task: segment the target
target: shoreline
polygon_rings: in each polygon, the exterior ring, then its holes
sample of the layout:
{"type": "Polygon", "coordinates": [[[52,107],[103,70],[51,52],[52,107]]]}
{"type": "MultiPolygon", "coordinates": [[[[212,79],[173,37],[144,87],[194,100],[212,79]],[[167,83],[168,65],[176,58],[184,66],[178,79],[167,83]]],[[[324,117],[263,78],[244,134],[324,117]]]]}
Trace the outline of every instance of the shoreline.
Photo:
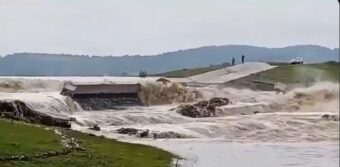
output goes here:
{"type": "MultiPolygon", "coordinates": [[[[323,151],[332,151],[335,155],[327,155],[330,160],[332,156],[336,157],[339,153],[338,145],[338,141],[305,142],[300,141],[294,142],[271,142],[251,141],[253,142],[245,141],[241,142],[237,141],[231,141],[221,138],[196,138],[174,139],[146,139],[123,137],[114,137],[113,135],[102,133],[99,131],[94,131],[83,128],[81,129],[73,129],[85,133],[90,133],[99,136],[103,136],[107,138],[117,140],[121,142],[146,145],[167,151],[180,157],[173,159],[173,163],[178,162],[179,165],[185,167],[206,167],[210,162],[218,162],[213,166],[221,167],[227,164],[234,163],[233,166],[245,167],[248,165],[237,163],[253,159],[251,157],[256,155],[250,153],[242,154],[249,151],[254,153],[258,151],[267,152],[272,151],[278,154],[282,154],[279,152],[284,152],[288,150],[288,154],[293,153],[294,150],[303,155],[305,150],[306,152],[305,158],[312,158],[314,163],[318,164],[318,161],[313,159],[314,154],[317,156],[321,155],[323,151]],[[243,156],[242,161],[232,159],[236,156],[243,156]],[[224,149],[225,148],[233,148],[232,150],[224,149]],[[317,152],[318,150],[322,150],[321,152],[317,152]],[[228,157],[223,155],[230,155],[228,157]]],[[[334,158],[334,163],[326,165],[322,164],[325,167],[337,167],[334,165],[338,164],[339,158],[334,158]]],[[[270,167],[268,163],[258,164],[259,166],[270,167]]],[[[301,166],[307,167],[313,163],[307,163],[301,166]]],[[[287,160],[288,160],[290,156],[284,155],[287,160]]],[[[279,166],[285,166],[282,164],[276,164],[279,166]]],[[[298,159],[293,160],[298,162],[298,159]]]]}
{"type": "Polygon", "coordinates": [[[47,126],[39,124],[33,124],[20,121],[15,121],[7,119],[0,119],[0,128],[1,132],[0,141],[0,162],[1,166],[8,167],[30,166],[39,167],[52,167],[95,166],[107,167],[116,166],[148,166],[152,167],[167,166],[171,166],[176,156],[164,150],[155,147],[138,144],[122,142],[114,139],[111,139],[100,136],[96,136],[71,129],[47,126]],[[73,150],[73,145],[71,148],[73,152],[61,147],[65,141],[69,141],[74,144],[76,149],[73,150]],[[35,134],[31,136],[28,134],[35,134]],[[14,129],[15,133],[12,133],[14,129]]]}

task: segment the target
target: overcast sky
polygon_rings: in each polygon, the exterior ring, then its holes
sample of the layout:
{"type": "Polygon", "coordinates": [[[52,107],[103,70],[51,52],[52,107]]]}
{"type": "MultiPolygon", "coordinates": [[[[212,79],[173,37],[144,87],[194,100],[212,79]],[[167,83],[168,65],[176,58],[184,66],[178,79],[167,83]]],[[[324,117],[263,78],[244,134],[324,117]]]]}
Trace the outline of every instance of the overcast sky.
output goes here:
{"type": "Polygon", "coordinates": [[[196,47],[211,45],[242,44],[270,47],[279,47],[300,44],[316,44],[334,48],[339,46],[339,6],[337,0],[0,0],[0,55],[18,52],[64,53],[98,55],[115,55],[138,54],[147,55],[196,47]]]}

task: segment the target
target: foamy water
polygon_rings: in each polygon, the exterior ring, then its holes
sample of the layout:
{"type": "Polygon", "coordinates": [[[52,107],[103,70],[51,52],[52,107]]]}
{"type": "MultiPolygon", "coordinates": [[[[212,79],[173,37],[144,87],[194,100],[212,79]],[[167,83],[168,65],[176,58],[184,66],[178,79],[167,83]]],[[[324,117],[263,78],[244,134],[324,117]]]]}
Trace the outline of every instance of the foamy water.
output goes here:
{"type": "MultiPolygon", "coordinates": [[[[334,167],[339,165],[339,149],[338,145],[339,137],[339,121],[321,119],[322,115],[327,114],[339,116],[339,85],[334,83],[320,83],[308,88],[298,88],[286,94],[279,94],[275,92],[259,92],[248,90],[242,90],[212,86],[198,88],[202,95],[202,100],[217,96],[230,98],[232,104],[220,108],[217,117],[203,118],[191,118],[180,115],[174,109],[178,104],[173,104],[145,107],[130,107],[125,110],[89,111],[84,111],[70,99],[60,95],[59,92],[64,81],[72,81],[72,78],[0,78],[0,100],[21,100],[34,110],[61,117],[74,117],[78,121],[71,125],[73,129],[130,142],[152,145],[172,152],[186,158],[177,162],[183,166],[204,167],[217,166],[215,167],[233,166],[244,167],[253,166],[264,167],[299,166],[308,167],[312,166],[323,167],[334,167]],[[153,133],[173,131],[184,136],[184,139],[156,139],[148,138],[142,139],[135,136],[121,135],[115,131],[120,128],[132,128],[148,130],[153,133]],[[101,127],[101,131],[97,132],[87,129],[96,124],[101,127]],[[254,111],[260,112],[254,115],[254,111]]],[[[116,78],[86,78],[78,77],[73,81],[87,83],[92,83],[96,81],[112,83],[119,81],[129,82],[136,82],[137,78],[122,79],[116,78]]],[[[152,79],[144,82],[151,82],[152,79]]]]}

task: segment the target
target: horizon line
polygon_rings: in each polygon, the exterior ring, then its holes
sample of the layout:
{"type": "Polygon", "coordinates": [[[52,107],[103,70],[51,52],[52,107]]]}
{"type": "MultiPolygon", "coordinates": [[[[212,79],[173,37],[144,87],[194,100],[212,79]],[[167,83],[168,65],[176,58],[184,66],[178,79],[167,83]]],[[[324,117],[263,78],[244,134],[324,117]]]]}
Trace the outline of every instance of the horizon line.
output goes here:
{"type": "Polygon", "coordinates": [[[179,49],[171,51],[166,51],[156,54],[144,54],[146,55],[138,54],[134,54],[114,55],[104,55],[86,54],[68,53],[62,52],[58,53],[48,52],[40,52],[30,51],[14,52],[3,55],[0,54],[0,57],[4,57],[16,54],[22,54],[26,53],[41,54],[60,55],[71,56],[81,56],[96,57],[94,56],[101,57],[119,57],[132,56],[130,57],[137,56],[143,56],[141,57],[148,56],[159,56],[165,54],[177,52],[182,51],[198,49],[209,47],[216,47],[235,46],[240,46],[253,47],[271,49],[279,49],[291,47],[304,46],[312,46],[321,47],[333,50],[335,49],[339,49],[340,47],[340,46],[336,47],[329,47],[318,44],[300,44],[290,45],[278,47],[270,47],[254,45],[244,44],[226,44],[224,45],[208,45],[195,47],[189,48],[179,49]]]}

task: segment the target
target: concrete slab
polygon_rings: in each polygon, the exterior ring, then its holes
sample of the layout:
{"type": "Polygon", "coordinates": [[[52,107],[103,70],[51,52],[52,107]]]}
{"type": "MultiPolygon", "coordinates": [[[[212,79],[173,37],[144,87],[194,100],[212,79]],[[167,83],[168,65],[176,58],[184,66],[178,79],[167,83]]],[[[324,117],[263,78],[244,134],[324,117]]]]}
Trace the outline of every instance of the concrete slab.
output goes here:
{"type": "Polygon", "coordinates": [[[216,84],[223,83],[237,79],[253,74],[268,70],[276,67],[277,66],[272,66],[266,63],[260,62],[247,62],[249,63],[241,64],[237,65],[217,70],[193,76],[188,78],[190,80],[194,82],[203,83],[216,84]]]}

